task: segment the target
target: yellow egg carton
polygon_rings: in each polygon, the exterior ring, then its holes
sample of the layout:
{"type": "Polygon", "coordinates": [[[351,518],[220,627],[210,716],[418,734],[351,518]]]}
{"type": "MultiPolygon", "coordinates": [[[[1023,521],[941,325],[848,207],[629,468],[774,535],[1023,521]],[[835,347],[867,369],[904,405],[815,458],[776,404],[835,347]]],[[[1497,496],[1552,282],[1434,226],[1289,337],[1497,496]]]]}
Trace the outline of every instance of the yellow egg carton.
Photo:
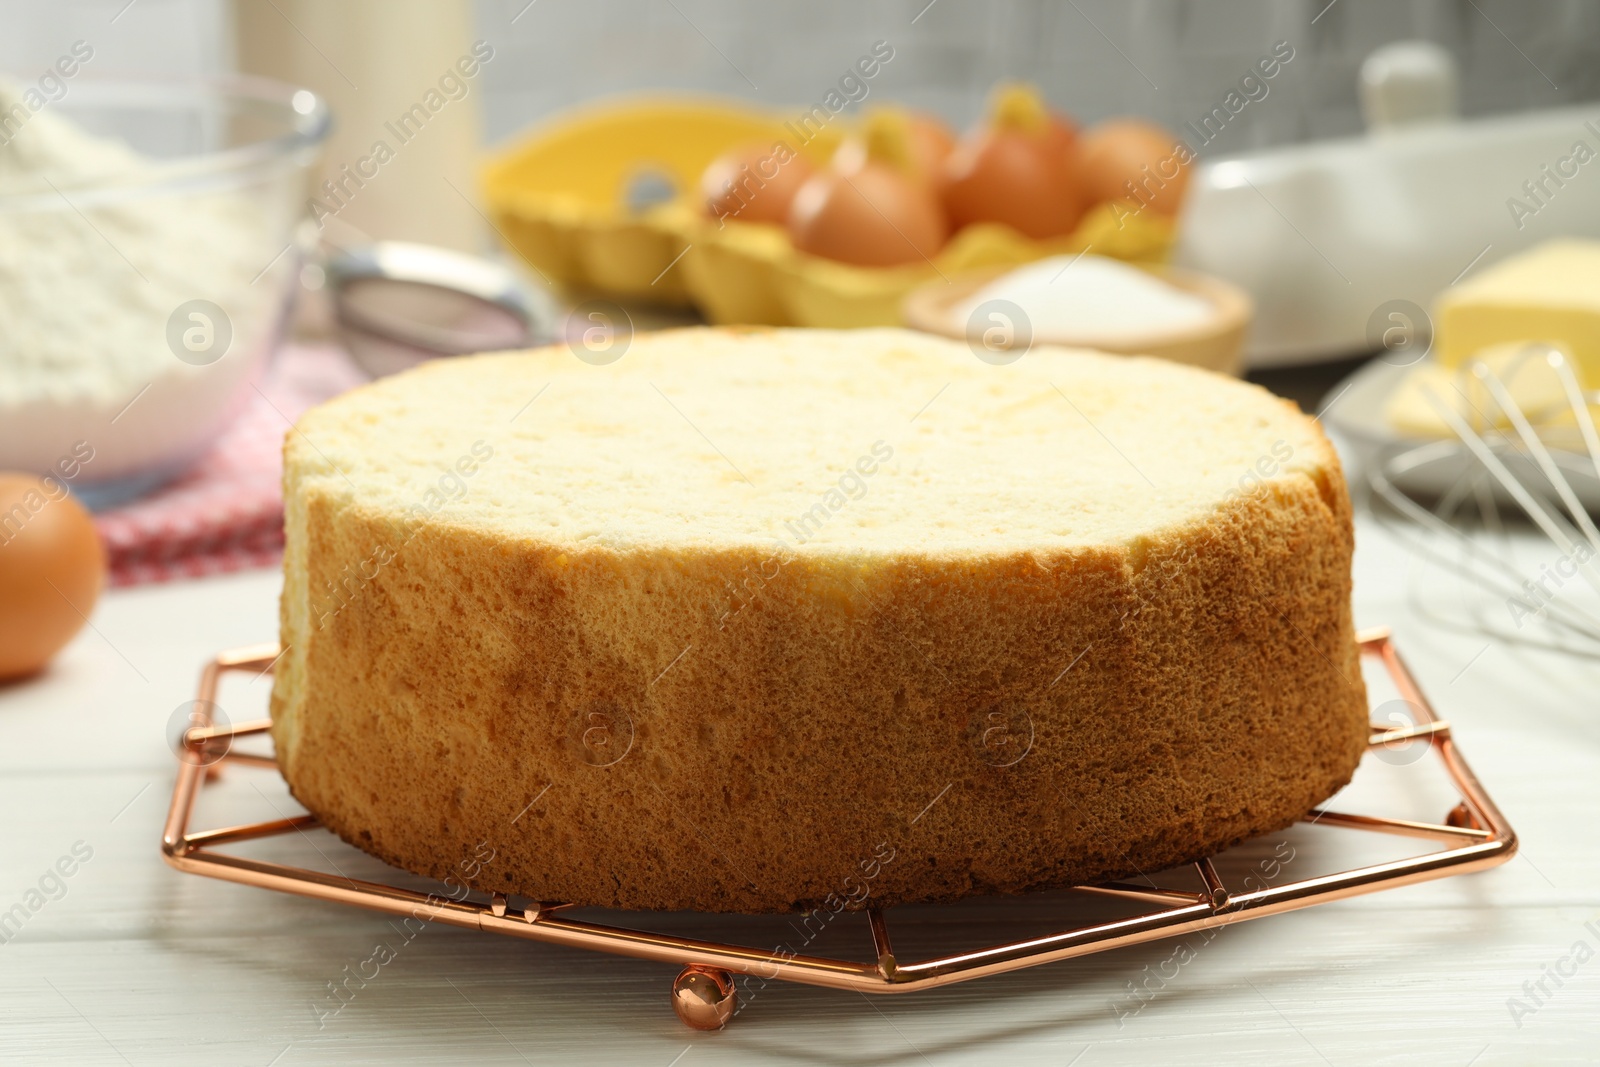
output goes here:
{"type": "Polygon", "coordinates": [[[1087,251],[1145,264],[1163,263],[1173,241],[1173,223],[1165,216],[1102,204],[1089,211],[1071,235],[1044,241],[1030,239],[1001,224],[965,226],[932,261],[890,268],[857,267],[798,252],[781,226],[710,218],[697,194],[702,171],[718,156],[741,145],[782,142],[820,168],[852,129],[841,116],[821,128],[784,115],[720,101],[653,97],[593,106],[540,129],[491,157],[482,174],[485,198],[502,234],[522,257],[551,280],[571,290],[663,306],[695,306],[711,323],[841,327],[899,325],[903,298],[919,284],[976,268],[1017,265],[1047,256],[1087,251]]]}

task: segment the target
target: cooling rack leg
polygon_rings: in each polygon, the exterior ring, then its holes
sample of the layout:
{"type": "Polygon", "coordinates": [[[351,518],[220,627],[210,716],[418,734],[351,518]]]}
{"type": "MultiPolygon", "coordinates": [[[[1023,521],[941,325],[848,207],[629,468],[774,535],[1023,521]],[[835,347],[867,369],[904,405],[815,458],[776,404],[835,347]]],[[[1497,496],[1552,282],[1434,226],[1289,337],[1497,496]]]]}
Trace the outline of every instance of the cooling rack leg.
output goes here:
{"type": "Polygon", "coordinates": [[[719,1030],[727,1024],[735,1011],[737,994],[732,975],[727,971],[710,967],[688,966],[678,975],[673,984],[672,997],[673,1008],[680,1020],[693,1029],[705,1031],[719,1030]]]}
{"type": "Polygon", "coordinates": [[[1457,804],[1447,815],[1445,819],[1445,824],[1457,828],[1484,829],[1480,823],[1466,803],[1462,802],[1457,804]]]}

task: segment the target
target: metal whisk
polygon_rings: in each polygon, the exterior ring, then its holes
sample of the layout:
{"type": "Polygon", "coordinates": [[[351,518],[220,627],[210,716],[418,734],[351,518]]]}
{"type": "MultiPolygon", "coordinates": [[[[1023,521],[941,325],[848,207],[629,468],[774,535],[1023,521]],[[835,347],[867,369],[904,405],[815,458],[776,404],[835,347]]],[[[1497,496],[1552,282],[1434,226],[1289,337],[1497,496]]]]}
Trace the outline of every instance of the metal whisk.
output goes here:
{"type": "Polygon", "coordinates": [[[1506,613],[1478,619],[1480,628],[1508,640],[1527,640],[1520,630],[1530,620],[1546,620],[1565,640],[1557,643],[1569,651],[1600,654],[1600,532],[1593,516],[1600,513],[1600,438],[1590,406],[1600,402],[1600,392],[1585,392],[1565,352],[1549,344],[1527,344],[1499,370],[1479,359],[1466,365],[1455,375],[1449,395],[1423,385],[1424,396],[1457,439],[1396,446],[1370,465],[1367,477],[1374,492],[1393,510],[1374,509],[1391,530],[1420,553],[1456,571],[1483,590],[1505,600],[1506,613]],[[1501,515],[1507,507],[1540,532],[1559,553],[1533,570],[1516,566],[1510,528],[1501,515]],[[1525,409],[1514,396],[1513,385],[1535,374],[1550,374],[1559,388],[1542,390],[1550,398],[1525,409]],[[1479,525],[1491,538],[1469,534],[1471,525],[1479,525]],[[1595,602],[1585,603],[1582,587],[1596,594],[1595,602]],[[1511,629],[1490,620],[1495,617],[1510,619],[1511,629]]]}

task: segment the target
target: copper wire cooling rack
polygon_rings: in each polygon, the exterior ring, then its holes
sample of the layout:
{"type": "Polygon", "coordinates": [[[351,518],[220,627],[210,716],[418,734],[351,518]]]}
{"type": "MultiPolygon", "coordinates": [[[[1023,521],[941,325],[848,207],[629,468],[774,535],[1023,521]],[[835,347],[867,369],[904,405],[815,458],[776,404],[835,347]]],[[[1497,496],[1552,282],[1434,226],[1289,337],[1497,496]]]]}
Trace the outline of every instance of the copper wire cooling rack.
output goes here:
{"type": "Polygon", "coordinates": [[[276,768],[273,758],[236,750],[233,740],[267,732],[269,720],[215,726],[209,716],[224,672],[266,672],[279,652],[271,645],[220,653],[203,671],[196,704],[201,721],[189,729],[161,846],[167,863],[181,871],[470,929],[684,966],[671,991],[673,1006],[685,1023],[699,1029],[719,1029],[735,1012],[734,973],[868,993],[901,993],[942,986],[1295,910],[1362,894],[1489,868],[1511,859],[1518,845],[1513,831],[1457,750],[1449,723],[1436,715],[1395,649],[1387,630],[1379,629],[1358,636],[1362,654],[1380,662],[1413,712],[1412,725],[1374,724],[1368,751],[1424,742],[1439,759],[1461,801],[1437,824],[1316,809],[1304,818],[1307,823],[1423,839],[1446,846],[1411,857],[1247,891],[1229,889],[1209,857],[1194,864],[1205,891],[1191,892],[1122,883],[1076,886],[1073,891],[1117,898],[1150,909],[1132,917],[1083,925],[1045,936],[911,962],[896,958],[883,910],[868,908],[873,961],[868,963],[712,942],[572,919],[559,914],[571,904],[532,901],[519,908],[500,893],[487,902],[461,900],[227,854],[221,846],[304,831],[319,824],[312,815],[208,830],[189,828],[196,796],[222,763],[276,768]]]}

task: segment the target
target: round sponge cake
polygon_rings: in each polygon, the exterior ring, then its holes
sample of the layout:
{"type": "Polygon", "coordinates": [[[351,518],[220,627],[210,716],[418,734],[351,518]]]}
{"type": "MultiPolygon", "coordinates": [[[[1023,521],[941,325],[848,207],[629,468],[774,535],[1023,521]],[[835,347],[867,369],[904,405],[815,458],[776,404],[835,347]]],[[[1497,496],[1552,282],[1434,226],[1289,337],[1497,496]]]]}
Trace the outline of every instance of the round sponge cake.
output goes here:
{"type": "Polygon", "coordinates": [[[759,912],[942,900],[1130,876],[1190,860],[1291,823],[1347,782],[1365,747],[1368,715],[1350,614],[1351,511],[1337,458],[1314,421],[1253,385],[1166,362],[1041,347],[1004,366],[977,360],[964,344],[899,331],[687,330],[638,336],[618,361],[598,367],[561,348],[439,361],[353,391],[305,414],[286,441],[286,578],[272,714],[279,764],[296,797],[346,841],[405,869],[535,899],[632,908],[759,912]]]}

